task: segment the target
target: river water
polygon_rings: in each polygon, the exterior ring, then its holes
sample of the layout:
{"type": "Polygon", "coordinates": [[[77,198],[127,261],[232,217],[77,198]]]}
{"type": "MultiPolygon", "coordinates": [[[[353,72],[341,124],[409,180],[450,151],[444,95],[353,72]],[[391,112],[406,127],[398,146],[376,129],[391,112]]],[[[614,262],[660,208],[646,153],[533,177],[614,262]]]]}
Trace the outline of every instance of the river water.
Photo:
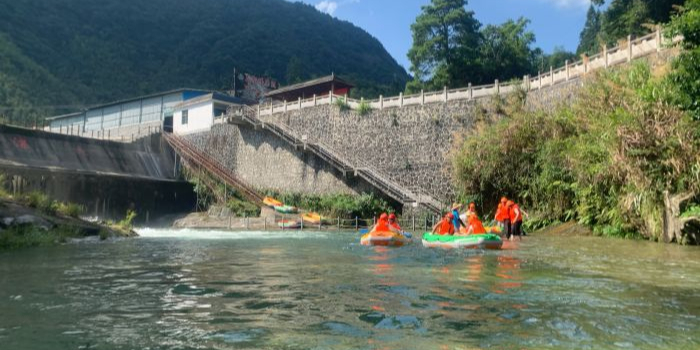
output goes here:
{"type": "Polygon", "coordinates": [[[537,235],[501,251],[450,251],[425,249],[419,244],[397,249],[362,247],[357,233],[263,233],[247,232],[235,233],[155,230],[145,229],[141,238],[100,242],[88,240],[59,246],[0,253],[0,349],[443,349],[700,349],[700,248],[590,237],[563,238],[537,235]]]}

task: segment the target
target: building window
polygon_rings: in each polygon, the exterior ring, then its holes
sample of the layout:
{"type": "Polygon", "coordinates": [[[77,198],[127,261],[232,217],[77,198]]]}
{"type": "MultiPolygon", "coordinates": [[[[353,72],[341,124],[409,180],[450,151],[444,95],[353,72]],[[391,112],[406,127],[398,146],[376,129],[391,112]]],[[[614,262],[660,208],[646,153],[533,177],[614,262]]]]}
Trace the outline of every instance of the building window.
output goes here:
{"type": "Polygon", "coordinates": [[[184,110],[182,111],[181,124],[183,125],[187,125],[188,123],[188,110],[184,110]]]}

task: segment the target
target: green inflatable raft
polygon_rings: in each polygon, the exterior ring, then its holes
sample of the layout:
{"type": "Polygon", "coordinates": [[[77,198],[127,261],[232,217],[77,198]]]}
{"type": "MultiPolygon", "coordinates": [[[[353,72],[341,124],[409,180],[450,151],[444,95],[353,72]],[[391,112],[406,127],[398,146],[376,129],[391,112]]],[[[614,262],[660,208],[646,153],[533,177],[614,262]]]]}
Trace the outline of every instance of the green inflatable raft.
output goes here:
{"type": "Polygon", "coordinates": [[[422,241],[424,246],[431,248],[470,248],[493,249],[499,249],[502,247],[503,243],[502,239],[497,234],[474,234],[466,236],[438,235],[430,233],[424,233],[422,241]]]}

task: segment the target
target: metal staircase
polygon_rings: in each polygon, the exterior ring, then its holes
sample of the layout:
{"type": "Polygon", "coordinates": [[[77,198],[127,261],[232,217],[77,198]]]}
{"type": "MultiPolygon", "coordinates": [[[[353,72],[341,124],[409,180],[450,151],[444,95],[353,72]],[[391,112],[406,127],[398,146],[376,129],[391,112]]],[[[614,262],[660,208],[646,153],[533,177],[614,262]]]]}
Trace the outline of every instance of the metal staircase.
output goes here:
{"type": "Polygon", "coordinates": [[[409,205],[415,203],[433,212],[438,213],[442,211],[442,204],[429,196],[423,195],[418,195],[406,189],[402,186],[388,179],[380,174],[380,172],[366,165],[355,166],[340,155],[334,152],[332,148],[320,142],[308,142],[297,137],[295,133],[284,125],[262,121],[256,116],[257,112],[253,109],[247,106],[242,110],[229,113],[230,122],[237,122],[242,121],[257,128],[261,128],[269,131],[287,142],[296,148],[301,148],[314,154],[328,163],[340,171],[345,175],[350,172],[363,179],[392,198],[405,205],[409,205]]]}
{"type": "Polygon", "coordinates": [[[231,171],[227,169],[219,163],[197,149],[189,142],[175,135],[168,133],[163,133],[164,138],[177,154],[188,162],[202,168],[223,182],[235,189],[248,200],[263,207],[262,196],[256,192],[253,188],[243,181],[234,176],[231,171]]]}

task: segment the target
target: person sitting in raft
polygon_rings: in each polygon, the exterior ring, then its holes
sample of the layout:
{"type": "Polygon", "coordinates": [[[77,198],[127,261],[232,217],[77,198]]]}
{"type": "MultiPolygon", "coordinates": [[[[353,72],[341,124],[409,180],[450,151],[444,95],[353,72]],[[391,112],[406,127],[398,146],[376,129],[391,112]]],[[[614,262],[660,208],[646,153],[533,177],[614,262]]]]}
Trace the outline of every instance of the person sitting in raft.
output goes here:
{"type": "Polygon", "coordinates": [[[438,223],[433,226],[431,233],[439,235],[452,235],[456,232],[455,227],[453,222],[454,216],[452,213],[447,213],[438,223]]]}
{"type": "Polygon", "coordinates": [[[370,231],[369,234],[380,232],[391,232],[399,234],[401,234],[401,231],[400,231],[391,225],[389,223],[389,217],[386,213],[382,213],[380,216],[379,220],[377,222],[370,231]]]}
{"type": "MultiPolygon", "coordinates": [[[[461,222],[467,223],[471,214],[477,214],[476,210],[475,203],[471,202],[468,206],[468,210],[460,216],[460,219],[463,221],[461,222]]],[[[465,224],[465,229],[461,230],[462,231],[466,230],[466,226],[465,224]]]]}
{"type": "Polygon", "coordinates": [[[458,233],[455,233],[455,235],[464,236],[475,234],[487,234],[486,230],[482,223],[476,214],[470,214],[468,221],[468,226],[465,226],[465,229],[458,233]]]}
{"type": "Polygon", "coordinates": [[[529,217],[529,215],[524,211],[515,203],[512,201],[507,201],[507,207],[509,211],[510,223],[510,230],[508,238],[512,241],[516,235],[517,235],[522,242],[522,231],[523,215],[529,217]]]}
{"type": "Polygon", "coordinates": [[[452,219],[454,228],[454,232],[460,232],[460,227],[466,227],[466,225],[462,219],[461,218],[459,212],[460,207],[461,209],[461,204],[455,203],[453,203],[452,208],[452,219]]]}
{"type": "Polygon", "coordinates": [[[400,232],[403,231],[398,223],[396,215],[394,213],[390,213],[388,218],[388,222],[390,226],[396,229],[400,232]]]}

